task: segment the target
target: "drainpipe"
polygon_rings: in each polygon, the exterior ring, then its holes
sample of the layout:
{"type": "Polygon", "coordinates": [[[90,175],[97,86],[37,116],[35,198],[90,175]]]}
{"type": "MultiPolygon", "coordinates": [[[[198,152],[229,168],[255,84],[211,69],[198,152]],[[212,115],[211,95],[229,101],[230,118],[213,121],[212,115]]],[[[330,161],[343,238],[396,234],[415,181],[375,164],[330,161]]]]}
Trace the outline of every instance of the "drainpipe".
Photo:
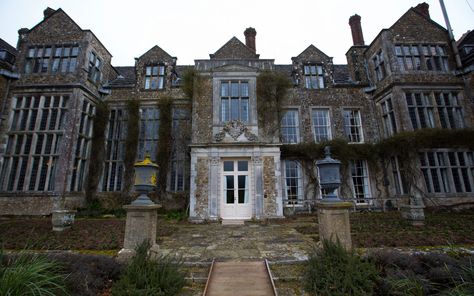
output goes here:
{"type": "Polygon", "coordinates": [[[443,0],[439,0],[440,4],[443,14],[446,24],[448,32],[455,58],[457,68],[462,70],[462,65],[458,49],[455,41],[450,23],[445,6],[443,0]]]}

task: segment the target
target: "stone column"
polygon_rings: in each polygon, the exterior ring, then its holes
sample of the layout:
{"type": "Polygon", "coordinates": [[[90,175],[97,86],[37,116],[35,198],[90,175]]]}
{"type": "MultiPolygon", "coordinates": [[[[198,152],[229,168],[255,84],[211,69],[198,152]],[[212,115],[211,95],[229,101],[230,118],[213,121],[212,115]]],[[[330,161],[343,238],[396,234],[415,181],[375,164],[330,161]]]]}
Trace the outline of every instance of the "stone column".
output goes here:
{"type": "Polygon", "coordinates": [[[262,217],[263,213],[263,194],[264,196],[263,189],[263,164],[262,157],[260,156],[254,156],[253,158],[254,172],[255,187],[255,192],[254,197],[255,195],[254,213],[253,214],[256,219],[260,219],[262,217]]]}
{"type": "Polygon", "coordinates": [[[157,209],[161,207],[159,204],[137,205],[130,204],[123,207],[127,212],[126,225],[125,230],[124,245],[118,254],[119,258],[126,259],[134,255],[136,247],[144,241],[148,240],[151,244],[151,250],[158,250],[158,246],[156,242],[157,214],[157,209]]]}
{"type": "Polygon", "coordinates": [[[328,240],[334,242],[339,241],[342,246],[347,250],[351,250],[352,246],[350,228],[349,211],[353,204],[349,202],[339,201],[326,201],[322,200],[317,202],[318,213],[319,231],[320,240],[328,240]]]}
{"type": "Polygon", "coordinates": [[[209,218],[212,220],[218,220],[218,208],[219,186],[220,166],[219,168],[220,158],[217,156],[212,156],[210,162],[210,188],[209,197],[210,195],[209,204],[209,218]]]}

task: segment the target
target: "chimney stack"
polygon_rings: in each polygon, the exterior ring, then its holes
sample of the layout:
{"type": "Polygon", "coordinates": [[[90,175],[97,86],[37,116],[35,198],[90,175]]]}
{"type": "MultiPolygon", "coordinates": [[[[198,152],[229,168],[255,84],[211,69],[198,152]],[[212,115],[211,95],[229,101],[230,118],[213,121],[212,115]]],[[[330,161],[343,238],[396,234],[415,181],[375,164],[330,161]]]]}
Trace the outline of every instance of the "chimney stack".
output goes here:
{"type": "Polygon", "coordinates": [[[56,10],[53,9],[49,7],[47,7],[43,12],[44,16],[44,20],[45,19],[54,13],[56,10]]]}
{"type": "Polygon", "coordinates": [[[425,2],[418,4],[414,9],[419,13],[421,14],[428,19],[430,19],[429,6],[430,5],[425,2]]]}
{"type": "Polygon", "coordinates": [[[352,35],[353,41],[353,45],[365,45],[361,25],[361,18],[359,15],[355,14],[349,18],[349,24],[351,28],[352,35]]]}
{"type": "Polygon", "coordinates": [[[245,39],[246,46],[251,49],[255,54],[256,52],[256,31],[254,28],[250,27],[244,31],[245,39]]]}

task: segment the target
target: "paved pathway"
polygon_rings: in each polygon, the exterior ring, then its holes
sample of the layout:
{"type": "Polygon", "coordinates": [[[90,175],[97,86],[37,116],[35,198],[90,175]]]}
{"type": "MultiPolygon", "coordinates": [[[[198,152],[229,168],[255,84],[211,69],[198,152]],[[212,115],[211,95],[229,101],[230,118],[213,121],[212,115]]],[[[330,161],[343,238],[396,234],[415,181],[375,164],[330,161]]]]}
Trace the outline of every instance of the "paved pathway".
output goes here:
{"type": "Polygon", "coordinates": [[[210,278],[205,296],[232,296],[236,295],[243,296],[274,296],[275,294],[264,261],[252,262],[216,262],[213,267],[212,274],[210,278]]]}
{"type": "Polygon", "coordinates": [[[158,238],[158,242],[161,254],[174,254],[182,257],[185,262],[211,262],[214,258],[218,261],[248,261],[267,258],[270,261],[295,261],[306,260],[308,252],[311,248],[314,242],[310,238],[306,237],[298,232],[293,228],[284,224],[274,224],[252,223],[247,222],[246,225],[236,226],[232,225],[222,225],[218,223],[202,224],[185,224],[174,227],[170,235],[158,238]]]}

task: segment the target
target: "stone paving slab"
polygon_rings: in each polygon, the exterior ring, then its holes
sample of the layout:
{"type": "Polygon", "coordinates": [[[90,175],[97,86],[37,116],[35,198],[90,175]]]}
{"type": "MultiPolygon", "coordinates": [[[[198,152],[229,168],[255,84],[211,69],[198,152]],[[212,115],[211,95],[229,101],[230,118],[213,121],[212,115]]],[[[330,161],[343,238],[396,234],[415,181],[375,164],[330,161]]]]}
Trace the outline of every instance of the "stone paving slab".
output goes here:
{"type": "Polygon", "coordinates": [[[290,226],[277,224],[268,224],[248,223],[244,225],[222,225],[218,223],[204,224],[187,224],[178,226],[171,235],[160,238],[160,248],[159,252],[164,255],[171,254],[181,257],[184,262],[210,262],[214,259],[221,261],[245,261],[261,259],[267,259],[270,261],[297,261],[306,260],[309,252],[314,244],[313,240],[301,234],[290,226]]]}

